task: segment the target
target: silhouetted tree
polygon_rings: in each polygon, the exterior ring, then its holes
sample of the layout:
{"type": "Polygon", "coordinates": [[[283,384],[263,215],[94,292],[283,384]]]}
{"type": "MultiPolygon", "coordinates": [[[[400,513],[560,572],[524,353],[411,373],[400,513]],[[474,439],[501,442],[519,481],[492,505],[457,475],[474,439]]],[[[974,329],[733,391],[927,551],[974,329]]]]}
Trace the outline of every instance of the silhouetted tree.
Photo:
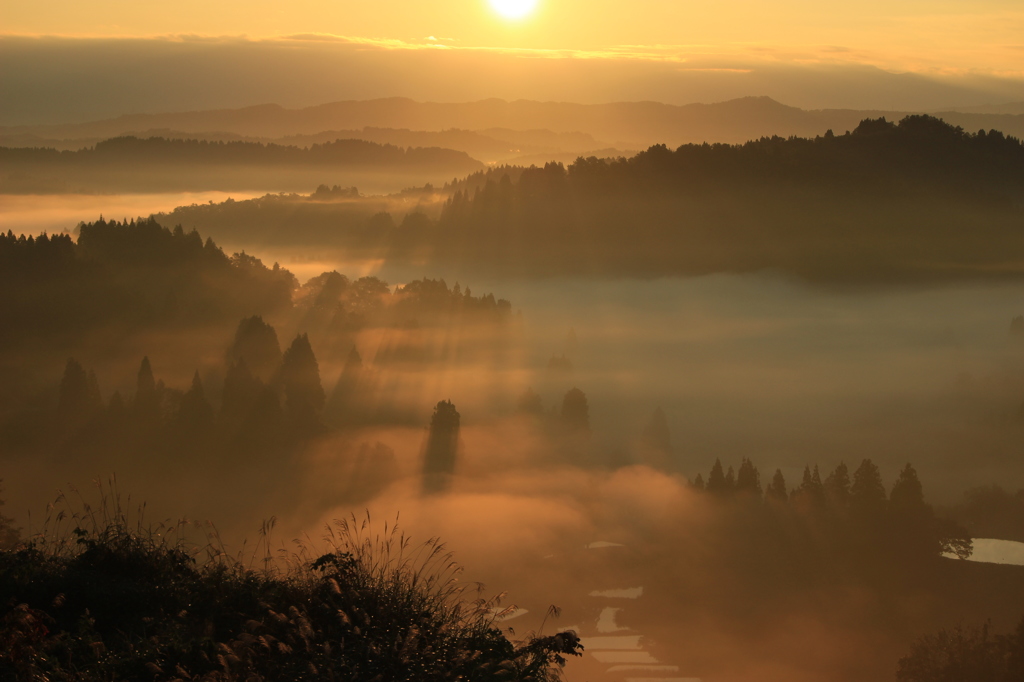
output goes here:
{"type": "Polygon", "coordinates": [[[724,494],[730,490],[720,459],[717,458],[709,474],[706,485],[706,490],[711,493],[724,494]]]}
{"type": "Polygon", "coordinates": [[[229,366],[243,360],[251,373],[265,382],[269,381],[282,363],[282,355],[276,332],[272,326],[264,321],[261,316],[255,315],[240,321],[233,342],[227,352],[227,362],[229,366]]]}
{"type": "Polygon", "coordinates": [[[120,391],[115,390],[108,403],[108,411],[110,415],[116,418],[122,418],[126,412],[126,405],[120,391]]]}
{"type": "Polygon", "coordinates": [[[213,409],[207,400],[201,379],[197,370],[194,375],[190,389],[183,395],[179,406],[178,419],[179,426],[189,435],[197,436],[208,429],[212,424],[214,415],[213,409]]]}
{"type": "Polygon", "coordinates": [[[694,488],[701,491],[705,490],[705,483],[702,475],[698,473],[691,483],[694,488]]]}
{"type": "Polygon", "coordinates": [[[450,482],[450,477],[454,473],[457,457],[460,427],[460,415],[451,401],[443,400],[438,402],[434,409],[430,424],[424,462],[424,491],[429,492],[439,492],[447,488],[450,482]]]}
{"type": "Polygon", "coordinates": [[[549,360],[547,367],[548,370],[554,372],[572,373],[573,367],[571,360],[565,355],[563,354],[559,356],[552,356],[549,360]]]}
{"type": "Polygon", "coordinates": [[[755,496],[760,498],[762,493],[759,471],[757,469],[748,458],[743,458],[736,477],[736,488],[737,492],[755,496]]]}
{"type": "Polygon", "coordinates": [[[869,459],[865,458],[854,474],[850,495],[851,509],[860,514],[876,514],[885,508],[887,498],[878,467],[869,459]]]}
{"type": "Polygon", "coordinates": [[[966,532],[952,524],[937,521],[931,507],[925,503],[922,486],[914,468],[908,463],[900,473],[893,487],[889,502],[890,530],[895,550],[905,555],[913,555],[923,558],[934,557],[947,548],[957,554],[956,538],[966,532]]]}
{"type": "Polygon", "coordinates": [[[953,516],[966,524],[977,537],[996,537],[1011,540],[1024,541],[1024,490],[1019,490],[1014,494],[997,485],[971,488],[965,491],[962,502],[952,510],[953,516]]]}
{"type": "Polygon", "coordinates": [[[285,398],[285,410],[295,422],[309,426],[315,422],[317,414],[323,409],[325,402],[325,395],[321,384],[318,364],[306,334],[302,334],[296,337],[282,358],[280,376],[285,398]]]}
{"type": "Polygon", "coordinates": [[[517,402],[517,411],[524,414],[539,415],[543,413],[543,403],[540,395],[533,391],[532,387],[528,387],[524,393],[520,397],[517,402]]]}
{"type": "Polygon", "coordinates": [[[850,489],[850,479],[847,467],[844,462],[840,462],[836,469],[827,476],[824,482],[824,490],[827,498],[832,505],[840,509],[844,509],[849,505],[850,489]]]}
{"type": "Polygon", "coordinates": [[[908,463],[900,473],[893,487],[890,497],[890,507],[896,514],[914,514],[925,508],[923,489],[915,469],[908,463]]]}
{"type": "Polygon", "coordinates": [[[589,431],[590,427],[589,420],[589,408],[586,396],[580,389],[574,387],[566,393],[563,399],[561,413],[562,422],[570,431],[581,432],[589,431]]]}
{"type": "Polygon", "coordinates": [[[148,355],[141,362],[137,377],[136,391],[134,401],[134,409],[142,420],[154,420],[159,417],[160,405],[160,399],[148,355]]]}
{"type": "Polygon", "coordinates": [[[777,469],[770,484],[764,493],[767,499],[779,502],[786,502],[788,499],[788,494],[784,477],[780,469],[777,469]]]}
{"type": "Polygon", "coordinates": [[[1022,678],[1010,677],[1007,664],[1011,659],[1012,653],[1006,639],[993,636],[989,633],[989,624],[978,628],[965,628],[959,625],[950,630],[942,630],[934,635],[927,635],[913,645],[910,653],[899,660],[896,675],[898,682],[1008,682],[1022,678]]]}
{"type": "Polygon", "coordinates": [[[96,413],[102,405],[97,379],[94,373],[87,373],[77,360],[69,358],[60,384],[58,400],[58,414],[65,423],[77,423],[96,413]]]}
{"type": "Polygon", "coordinates": [[[817,507],[824,503],[824,488],[822,483],[817,464],[812,468],[809,466],[805,466],[801,482],[797,489],[793,491],[791,499],[800,501],[813,507],[817,507]]]}

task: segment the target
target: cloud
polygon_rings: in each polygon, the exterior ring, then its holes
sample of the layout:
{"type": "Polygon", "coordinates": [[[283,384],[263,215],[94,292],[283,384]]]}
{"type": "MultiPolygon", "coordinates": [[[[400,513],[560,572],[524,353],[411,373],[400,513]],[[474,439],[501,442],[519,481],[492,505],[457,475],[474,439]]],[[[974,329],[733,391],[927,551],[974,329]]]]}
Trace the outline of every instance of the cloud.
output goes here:
{"type": "Polygon", "coordinates": [[[91,39],[13,36],[0,37],[0,125],[81,122],[126,114],[230,108],[269,103],[290,107],[311,106],[327,102],[401,96],[423,101],[473,101],[490,98],[590,102],[660,101],[672,104],[721,101],[751,95],[766,95],[784,103],[805,108],[835,108],[933,110],[1024,99],[1024,81],[1010,73],[1001,77],[967,71],[930,75],[896,73],[872,64],[871,53],[830,47],[789,48],[760,45],[619,45],[589,50],[472,47],[445,39],[417,41],[311,33],[272,39],[183,35],[125,39],[91,39]]]}

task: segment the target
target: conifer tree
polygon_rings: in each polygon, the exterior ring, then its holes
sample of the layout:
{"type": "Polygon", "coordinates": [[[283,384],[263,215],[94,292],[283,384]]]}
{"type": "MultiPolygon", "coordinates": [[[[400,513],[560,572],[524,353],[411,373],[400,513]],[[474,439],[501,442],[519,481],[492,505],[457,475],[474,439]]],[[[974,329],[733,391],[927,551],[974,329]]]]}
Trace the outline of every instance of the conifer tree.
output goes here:
{"type": "Polygon", "coordinates": [[[280,376],[285,398],[285,410],[295,421],[309,425],[316,420],[316,415],[324,408],[325,396],[320,379],[318,363],[305,333],[296,337],[282,358],[280,376]]]}
{"type": "Polygon", "coordinates": [[[736,485],[736,476],[733,467],[729,465],[725,478],[725,492],[731,492],[735,491],[736,485]]]}
{"type": "Polygon", "coordinates": [[[885,508],[887,498],[878,467],[869,459],[865,458],[854,474],[850,497],[851,508],[859,513],[877,513],[885,508]]]}
{"type": "Polygon", "coordinates": [[[58,413],[63,420],[77,421],[86,418],[102,406],[95,374],[86,372],[79,362],[73,358],[68,358],[60,385],[58,400],[58,413]]]}
{"type": "Polygon", "coordinates": [[[565,394],[562,405],[561,416],[563,424],[570,430],[576,432],[586,432],[590,430],[589,417],[589,407],[585,394],[579,389],[574,387],[565,394]]]}
{"type": "Polygon", "coordinates": [[[443,400],[436,403],[430,424],[424,462],[424,491],[429,492],[438,492],[446,489],[455,470],[458,449],[460,428],[460,415],[451,401],[443,400]]]}
{"type": "Polygon", "coordinates": [[[923,489],[915,469],[908,463],[900,473],[893,487],[890,497],[890,505],[895,514],[905,514],[918,512],[926,506],[923,495],[923,489]]]}
{"type": "Polygon", "coordinates": [[[528,387],[524,393],[520,397],[517,402],[517,411],[524,414],[539,415],[543,413],[543,402],[540,395],[533,391],[532,387],[528,387]]]}
{"type": "Polygon", "coordinates": [[[179,423],[186,431],[196,434],[206,429],[213,423],[213,410],[206,398],[202,382],[198,370],[194,374],[190,389],[182,397],[178,415],[179,423]]]}
{"type": "Polygon", "coordinates": [[[779,502],[785,502],[788,498],[788,494],[784,477],[780,469],[777,469],[770,484],[765,492],[767,498],[779,502]]]}
{"type": "Polygon", "coordinates": [[[804,470],[800,486],[793,493],[792,498],[805,500],[812,505],[816,507],[822,504],[824,500],[824,491],[817,465],[812,469],[808,464],[804,470]]]}
{"type": "Polygon", "coordinates": [[[840,462],[836,469],[827,476],[824,482],[824,487],[827,498],[835,507],[842,509],[847,507],[849,503],[850,491],[850,479],[847,467],[844,462],[840,462]]]}
{"type": "Polygon", "coordinates": [[[282,355],[275,328],[263,320],[261,316],[253,316],[240,321],[232,344],[228,350],[226,359],[229,366],[243,360],[251,373],[265,382],[269,381],[281,365],[282,355]]]}
{"type": "Polygon", "coordinates": [[[728,489],[726,478],[720,459],[717,458],[709,474],[706,486],[707,491],[712,493],[721,494],[725,493],[728,489]]]}
{"type": "Polygon", "coordinates": [[[136,411],[140,417],[147,420],[156,418],[159,414],[159,398],[157,386],[148,356],[144,356],[138,372],[134,405],[136,411]]]}
{"type": "Polygon", "coordinates": [[[925,503],[922,486],[914,468],[908,463],[900,473],[893,487],[888,506],[890,534],[895,550],[905,555],[915,555],[920,558],[931,558],[939,555],[945,546],[951,546],[947,534],[954,538],[965,536],[964,530],[951,523],[942,524],[938,523],[930,506],[925,503]]]}
{"type": "Polygon", "coordinates": [[[736,479],[736,488],[737,492],[749,494],[760,498],[762,491],[759,472],[748,458],[743,458],[736,479]]]}

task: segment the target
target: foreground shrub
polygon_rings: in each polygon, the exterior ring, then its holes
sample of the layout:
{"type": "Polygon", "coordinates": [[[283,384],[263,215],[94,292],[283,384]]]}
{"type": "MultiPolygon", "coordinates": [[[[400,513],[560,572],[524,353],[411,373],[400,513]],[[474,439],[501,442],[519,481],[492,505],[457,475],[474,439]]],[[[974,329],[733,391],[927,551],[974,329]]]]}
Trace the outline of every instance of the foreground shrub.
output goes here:
{"type": "Polygon", "coordinates": [[[1015,682],[1024,679],[1024,619],[1010,634],[992,634],[987,624],[980,627],[965,627],[961,626],[924,636],[913,645],[910,652],[899,661],[896,677],[899,682],[1015,682]]]}
{"type": "Polygon", "coordinates": [[[381,535],[370,535],[369,520],[337,522],[330,532],[331,551],[312,560],[304,550],[281,564],[265,553],[263,567],[253,570],[208,544],[205,553],[187,549],[178,528],[143,529],[140,522],[133,529],[121,512],[95,514],[86,505],[86,513],[57,518],[70,521],[65,535],[50,533],[19,549],[0,552],[0,679],[72,681],[111,680],[196,680],[225,681],[360,680],[384,682],[395,680],[551,680],[558,677],[566,655],[579,655],[579,640],[573,632],[512,642],[496,626],[498,599],[468,601],[456,577],[459,570],[437,539],[415,547],[392,526],[381,535]]]}

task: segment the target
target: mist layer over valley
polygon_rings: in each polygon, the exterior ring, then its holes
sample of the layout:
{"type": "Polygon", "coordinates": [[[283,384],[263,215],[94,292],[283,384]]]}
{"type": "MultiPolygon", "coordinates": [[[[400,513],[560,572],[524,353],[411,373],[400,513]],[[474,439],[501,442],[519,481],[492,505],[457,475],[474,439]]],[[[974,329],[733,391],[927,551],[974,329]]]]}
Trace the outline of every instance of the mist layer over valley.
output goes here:
{"type": "MultiPolygon", "coordinates": [[[[438,182],[394,167],[353,170],[351,185],[311,163],[291,179],[265,157],[324,154],[335,141],[288,147],[254,141],[208,143],[128,138],[84,151],[5,150],[8,178],[55,168],[107,195],[89,197],[86,185],[53,185],[46,200],[6,185],[0,252],[0,382],[0,452],[7,514],[25,538],[40,530],[47,503],[68,483],[94,502],[91,481],[111,476],[156,519],[212,520],[226,546],[251,557],[301,536],[315,546],[333,518],[369,518],[370,534],[395,521],[414,538],[441,537],[488,594],[508,591],[516,605],[493,623],[505,633],[578,631],[587,652],[564,669],[569,680],[864,680],[890,677],[922,635],[965,622],[1008,631],[1021,618],[1021,566],[968,561],[972,538],[1024,541],[1024,306],[1021,144],[1000,131],[965,132],[934,117],[860,120],[845,134],[666,147],[538,165],[469,163],[438,182]],[[212,194],[225,171],[209,155],[254,155],[237,166],[281,184],[277,193],[212,194]],[[120,145],[128,156],[114,181],[86,162],[120,145]],[[210,174],[182,174],[168,149],[210,174]],[[130,192],[210,191],[178,199],[130,192]]],[[[359,146],[406,162],[416,147],[359,146]]]]}

